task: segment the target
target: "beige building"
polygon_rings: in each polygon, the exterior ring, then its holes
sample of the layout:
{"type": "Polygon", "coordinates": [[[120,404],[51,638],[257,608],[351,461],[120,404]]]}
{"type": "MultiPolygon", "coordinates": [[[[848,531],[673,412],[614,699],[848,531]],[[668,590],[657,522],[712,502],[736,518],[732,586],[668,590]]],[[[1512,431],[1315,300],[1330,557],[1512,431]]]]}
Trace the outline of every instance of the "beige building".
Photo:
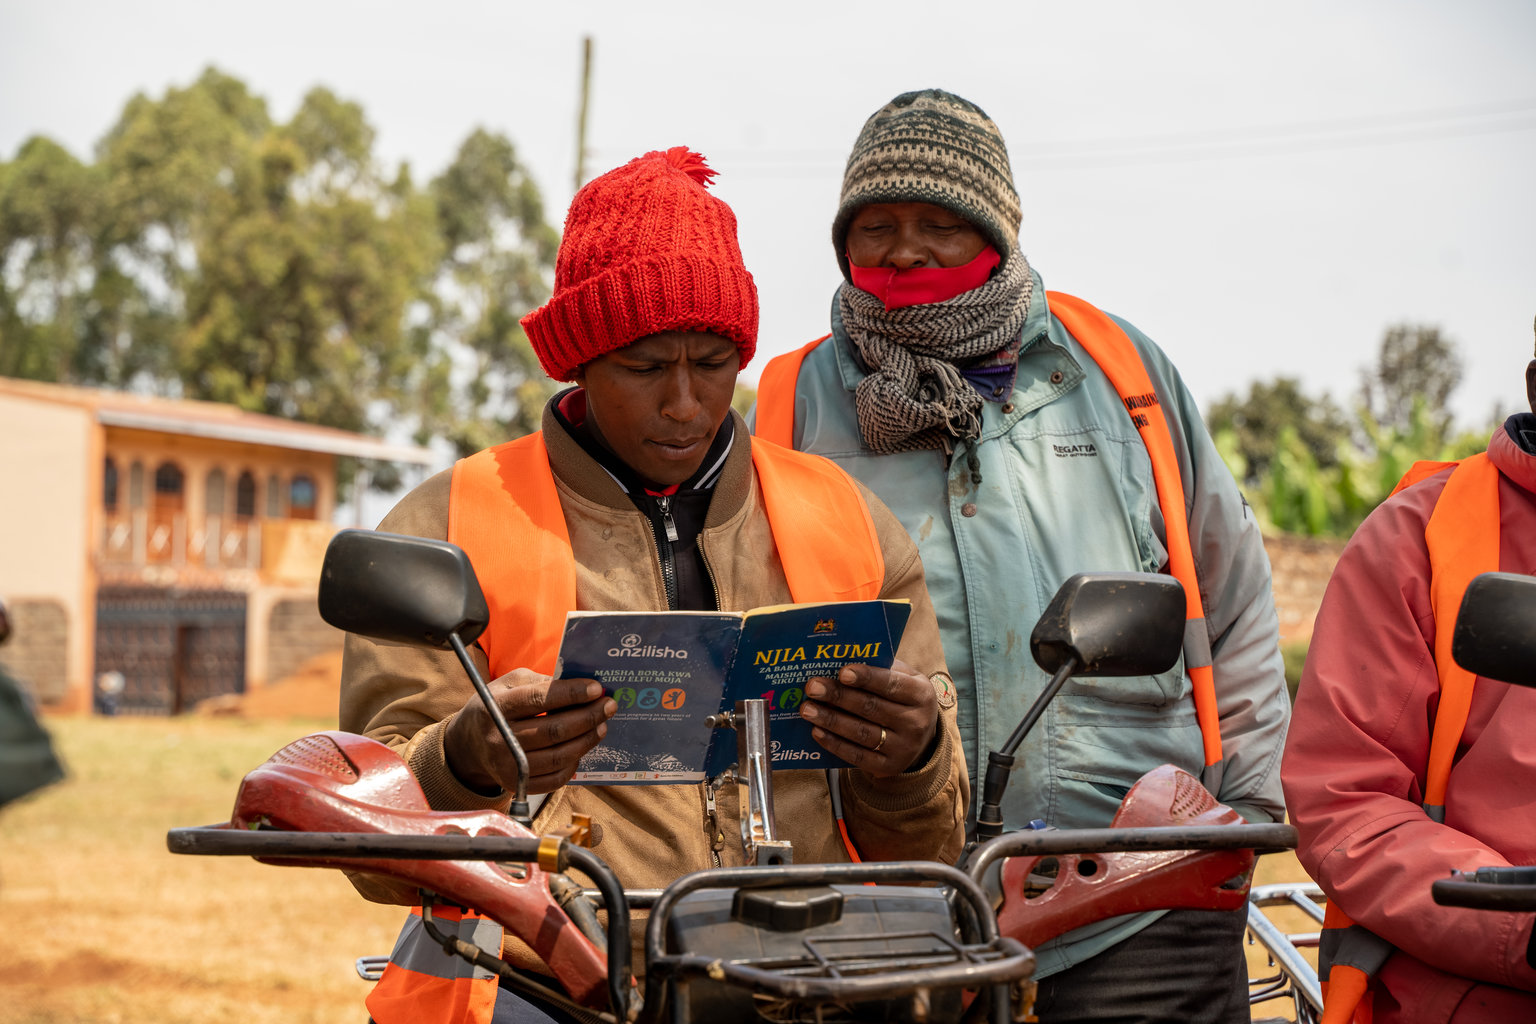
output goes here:
{"type": "Polygon", "coordinates": [[[319,620],[315,597],[321,557],[335,529],[338,456],[426,466],[435,460],[429,451],[339,430],[306,425],[213,403],[174,400],[0,378],[0,591],[11,612],[15,635],[0,651],[0,663],[25,682],[45,706],[83,711],[102,704],[101,681],[117,693],[107,701],[123,713],[174,714],[214,696],[243,692],[281,679],[306,658],[339,647],[341,635],[319,620]]]}

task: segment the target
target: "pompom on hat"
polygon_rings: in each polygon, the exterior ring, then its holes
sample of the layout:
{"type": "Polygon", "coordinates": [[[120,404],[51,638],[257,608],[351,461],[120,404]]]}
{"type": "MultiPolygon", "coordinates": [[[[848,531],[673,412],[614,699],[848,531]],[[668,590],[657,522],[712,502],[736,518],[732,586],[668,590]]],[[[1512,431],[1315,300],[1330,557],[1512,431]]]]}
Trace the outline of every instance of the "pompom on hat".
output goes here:
{"type": "Polygon", "coordinates": [[[704,331],[724,336],[736,344],[743,368],[755,351],[759,317],[757,290],[738,248],[736,219],[728,205],[705,190],[717,172],[707,166],[703,156],[682,146],[650,152],[586,183],[571,201],[557,258],[553,296],[520,321],[548,376],[570,382],[583,364],[649,335],[671,331],[704,331]]]}
{"type": "Polygon", "coordinates": [[[846,243],[850,222],[860,208],[873,203],[925,202],[946,208],[975,226],[1006,261],[1018,248],[1021,207],[1004,141],[996,124],[977,105],[944,90],[932,89],[899,94],[867,119],[848,158],[832,236],[839,264],[848,278],[846,243]]]}

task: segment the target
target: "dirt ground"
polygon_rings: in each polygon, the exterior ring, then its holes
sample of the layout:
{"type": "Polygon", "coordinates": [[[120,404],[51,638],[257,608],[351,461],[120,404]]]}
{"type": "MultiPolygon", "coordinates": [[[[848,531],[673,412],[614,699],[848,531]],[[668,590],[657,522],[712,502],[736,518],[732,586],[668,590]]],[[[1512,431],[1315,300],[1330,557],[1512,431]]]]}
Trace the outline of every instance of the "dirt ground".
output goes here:
{"type": "Polygon", "coordinates": [[[65,780],[0,810],[0,1024],[202,1024],[213,1020],[257,1024],[363,1024],[368,986],[352,970],[355,957],[390,951],[403,911],[362,901],[339,871],[268,866],[243,857],[176,856],[167,850],[167,830],[227,820],[242,776],[291,741],[329,725],[325,720],[187,716],[172,718],[70,716],[44,719],[67,773],[65,780]]]}
{"type": "MultiPolygon", "coordinates": [[[[248,1024],[363,1024],[368,986],[352,970],[355,957],[389,952],[403,911],[364,902],[337,871],[264,865],[245,858],[178,856],[167,851],[167,830],[227,820],[242,776],[289,742],[331,724],[324,720],[252,717],[230,714],[163,718],[75,716],[45,719],[69,774],[65,780],[0,811],[0,1024],[205,1024],[211,1020],[248,1024]]],[[[1261,860],[1259,883],[1304,879],[1290,854],[1261,860]]],[[[1249,950],[1250,972],[1267,973],[1263,951],[1249,950]]],[[[1255,1016],[1284,1015],[1287,1008],[1271,1003],[1255,1016]]]]}
{"type": "Polygon", "coordinates": [[[334,724],[337,714],[342,655],[338,649],[306,659],[291,676],[241,694],[215,698],[198,705],[194,712],[200,715],[224,715],[248,718],[278,718],[297,717],[330,720],[334,724]]]}

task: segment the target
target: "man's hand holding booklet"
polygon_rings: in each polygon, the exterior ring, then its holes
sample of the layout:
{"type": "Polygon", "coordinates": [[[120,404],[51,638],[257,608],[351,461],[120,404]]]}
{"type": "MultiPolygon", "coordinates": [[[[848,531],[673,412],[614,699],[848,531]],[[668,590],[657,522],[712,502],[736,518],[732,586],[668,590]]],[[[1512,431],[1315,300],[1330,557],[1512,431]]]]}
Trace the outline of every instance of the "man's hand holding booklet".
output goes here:
{"type": "Polygon", "coordinates": [[[811,726],[798,713],[808,678],[834,677],[843,665],[853,663],[890,667],[910,613],[908,601],[876,600],[767,606],[742,613],[702,612],[572,612],[568,616],[554,677],[597,679],[619,704],[603,743],[585,755],[571,783],[576,785],[690,782],[719,774],[736,760],[735,733],[708,726],[708,716],[733,709],[737,700],[763,698],[768,706],[774,769],[825,769],[844,765],[811,738],[811,726]]]}

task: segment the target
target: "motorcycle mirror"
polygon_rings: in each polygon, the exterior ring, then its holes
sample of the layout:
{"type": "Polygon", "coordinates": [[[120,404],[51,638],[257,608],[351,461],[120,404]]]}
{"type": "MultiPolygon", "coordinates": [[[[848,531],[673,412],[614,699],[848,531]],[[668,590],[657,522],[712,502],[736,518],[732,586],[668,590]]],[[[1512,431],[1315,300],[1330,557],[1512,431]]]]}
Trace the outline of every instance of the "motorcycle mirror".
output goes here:
{"type": "Polygon", "coordinates": [[[1106,572],[1074,575],[1063,583],[1037,622],[1030,639],[1031,650],[1037,664],[1052,676],[999,750],[989,751],[974,830],[974,840],[983,841],[1001,834],[1004,825],[1000,805],[1014,767],[1017,748],[1061,688],[1074,675],[1126,676],[1158,674],[1174,666],[1182,649],[1186,608],[1182,584],[1170,577],[1150,573],[1106,572]]]}
{"type": "Polygon", "coordinates": [[[374,639],[447,650],[452,647],[449,637],[455,635],[467,646],[484,631],[489,619],[487,603],[467,555],[460,547],[444,541],[358,529],[345,529],[332,536],[323,560],[318,597],[320,616],[335,628],[374,639]]]}
{"type": "Polygon", "coordinates": [[[1536,578],[1513,573],[1489,572],[1474,577],[1466,589],[1457,615],[1452,641],[1452,657],[1456,664],[1477,675],[1521,686],[1536,687],[1536,631],[1531,630],[1531,623],[1536,620],[1536,578]]]}
{"type": "Polygon", "coordinates": [[[1070,658],[1076,662],[1075,676],[1154,675],[1168,670],[1176,663],[1183,646],[1186,603],[1182,585],[1171,577],[1150,573],[1104,572],[1076,574],[1063,583],[1035,626],[1030,641],[1033,658],[1044,671],[1055,674],[1070,658]]]}
{"type": "Polygon", "coordinates": [[[525,825],[531,821],[526,791],[529,770],[527,758],[467,649],[489,624],[488,606],[467,554],[459,547],[446,541],[349,528],[334,535],[323,559],[318,599],[321,618],[334,627],[369,638],[437,649],[453,650],[517,764],[518,778],[509,814],[525,825]]]}

